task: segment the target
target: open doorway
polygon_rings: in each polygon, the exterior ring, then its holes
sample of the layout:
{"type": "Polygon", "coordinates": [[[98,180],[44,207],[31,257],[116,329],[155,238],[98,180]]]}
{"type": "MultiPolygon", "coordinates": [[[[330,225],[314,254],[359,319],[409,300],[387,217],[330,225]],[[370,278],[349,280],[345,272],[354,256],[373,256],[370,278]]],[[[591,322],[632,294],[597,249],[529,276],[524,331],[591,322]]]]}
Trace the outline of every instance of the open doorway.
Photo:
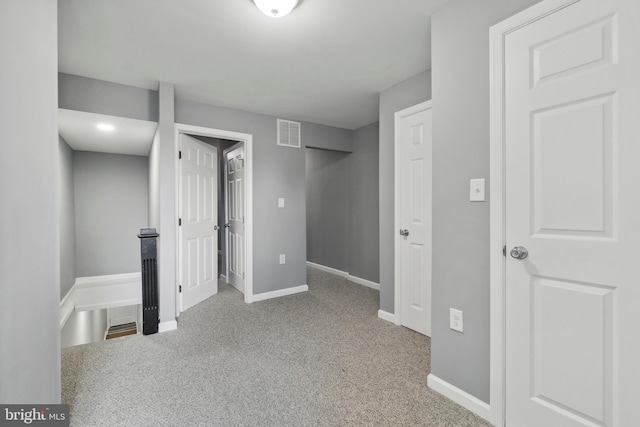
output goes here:
{"type": "Polygon", "coordinates": [[[245,227],[246,207],[244,196],[246,192],[245,147],[243,142],[238,142],[224,150],[223,158],[224,168],[223,172],[224,204],[223,214],[224,218],[224,227],[223,234],[225,238],[225,258],[224,269],[227,282],[244,294],[245,290],[245,269],[246,261],[244,252],[245,240],[245,227]]]}
{"type": "MultiPolygon", "coordinates": [[[[235,261],[237,266],[238,259],[242,260],[242,278],[244,283],[240,289],[243,293],[245,302],[250,303],[253,297],[252,272],[252,166],[251,158],[252,148],[252,136],[235,132],[176,124],[176,140],[178,155],[181,162],[185,160],[187,153],[181,153],[184,135],[198,142],[207,144],[215,151],[216,165],[215,188],[216,214],[210,228],[215,229],[216,251],[216,290],[218,277],[226,282],[230,282],[230,271],[237,272],[238,268],[231,269],[227,266],[235,261]],[[234,173],[240,164],[243,171],[243,191],[235,192],[231,198],[228,196],[229,185],[224,182],[228,180],[229,161],[224,155],[233,147],[242,148],[242,158],[233,157],[234,173]],[[231,225],[225,227],[229,222],[229,198],[235,207],[234,214],[241,207],[243,215],[241,241],[234,235],[234,243],[229,243],[231,225]],[[235,251],[236,257],[231,260],[229,256],[230,250],[235,251]]],[[[178,245],[177,253],[178,278],[176,291],[177,313],[186,310],[182,303],[185,286],[196,282],[188,279],[194,275],[194,266],[199,268],[197,263],[189,263],[189,249],[183,235],[184,231],[185,215],[184,209],[188,186],[183,185],[184,175],[182,162],[177,169],[176,183],[178,187],[176,205],[179,220],[176,232],[178,245]]]]}

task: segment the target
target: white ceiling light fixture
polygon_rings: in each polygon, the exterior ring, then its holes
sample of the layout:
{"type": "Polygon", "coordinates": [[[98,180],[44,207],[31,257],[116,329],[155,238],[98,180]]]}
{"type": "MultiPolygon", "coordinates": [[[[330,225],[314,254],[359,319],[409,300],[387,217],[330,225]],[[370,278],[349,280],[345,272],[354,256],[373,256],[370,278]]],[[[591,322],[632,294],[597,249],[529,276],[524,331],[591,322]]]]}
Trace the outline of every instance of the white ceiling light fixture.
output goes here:
{"type": "Polygon", "coordinates": [[[298,0],[253,0],[257,7],[266,15],[273,18],[279,18],[284,16],[290,13],[296,6],[298,4],[298,0]]]}
{"type": "Polygon", "coordinates": [[[97,128],[102,131],[109,132],[114,131],[115,127],[113,125],[105,123],[100,123],[96,125],[97,128]]]}

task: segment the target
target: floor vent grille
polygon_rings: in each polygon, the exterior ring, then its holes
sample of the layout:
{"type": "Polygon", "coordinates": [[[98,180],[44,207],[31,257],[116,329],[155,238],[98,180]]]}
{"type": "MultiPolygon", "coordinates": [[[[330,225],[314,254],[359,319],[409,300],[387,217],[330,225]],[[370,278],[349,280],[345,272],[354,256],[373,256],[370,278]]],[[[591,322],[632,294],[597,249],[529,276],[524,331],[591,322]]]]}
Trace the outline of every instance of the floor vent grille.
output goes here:
{"type": "Polygon", "coordinates": [[[137,334],[137,326],[135,322],[110,327],[107,333],[106,338],[107,340],[120,337],[137,334]]]}

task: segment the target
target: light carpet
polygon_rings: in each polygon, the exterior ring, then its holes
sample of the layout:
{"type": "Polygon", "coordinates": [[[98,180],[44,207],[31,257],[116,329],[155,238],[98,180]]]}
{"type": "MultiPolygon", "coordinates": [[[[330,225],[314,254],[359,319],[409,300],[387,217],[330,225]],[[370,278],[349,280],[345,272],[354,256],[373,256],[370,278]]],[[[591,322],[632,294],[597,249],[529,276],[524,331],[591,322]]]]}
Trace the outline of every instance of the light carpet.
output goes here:
{"type": "Polygon", "coordinates": [[[71,425],[78,426],[348,426],[368,425],[391,426],[490,426],[484,420],[428,388],[426,384],[430,366],[430,341],[427,337],[377,318],[379,292],[311,267],[308,271],[309,292],[251,304],[244,304],[240,293],[222,282],[217,295],[181,314],[178,330],[149,336],[136,336],[64,349],[62,355],[62,402],[70,404],[71,425]]]}

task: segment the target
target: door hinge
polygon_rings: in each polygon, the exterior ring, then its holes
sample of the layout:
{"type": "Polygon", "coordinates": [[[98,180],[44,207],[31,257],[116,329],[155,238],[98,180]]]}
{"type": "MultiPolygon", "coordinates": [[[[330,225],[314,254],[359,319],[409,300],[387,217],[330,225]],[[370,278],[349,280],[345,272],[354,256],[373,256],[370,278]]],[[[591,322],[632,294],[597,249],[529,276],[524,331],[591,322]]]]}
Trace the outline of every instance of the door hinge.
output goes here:
{"type": "Polygon", "coordinates": [[[503,250],[502,253],[503,251],[503,256],[506,257],[506,245],[503,246],[503,250]]]}
{"type": "Polygon", "coordinates": [[[182,224],[182,220],[180,217],[179,219],[178,223],[179,221],[179,226],[183,225],[182,224]]]}
{"type": "Polygon", "coordinates": [[[180,149],[178,158],[181,159],[182,157],[182,152],[180,149]]]}
{"type": "Polygon", "coordinates": [[[182,287],[183,286],[179,285],[179,293],[183,292],[182,291],[182,287]]]}

